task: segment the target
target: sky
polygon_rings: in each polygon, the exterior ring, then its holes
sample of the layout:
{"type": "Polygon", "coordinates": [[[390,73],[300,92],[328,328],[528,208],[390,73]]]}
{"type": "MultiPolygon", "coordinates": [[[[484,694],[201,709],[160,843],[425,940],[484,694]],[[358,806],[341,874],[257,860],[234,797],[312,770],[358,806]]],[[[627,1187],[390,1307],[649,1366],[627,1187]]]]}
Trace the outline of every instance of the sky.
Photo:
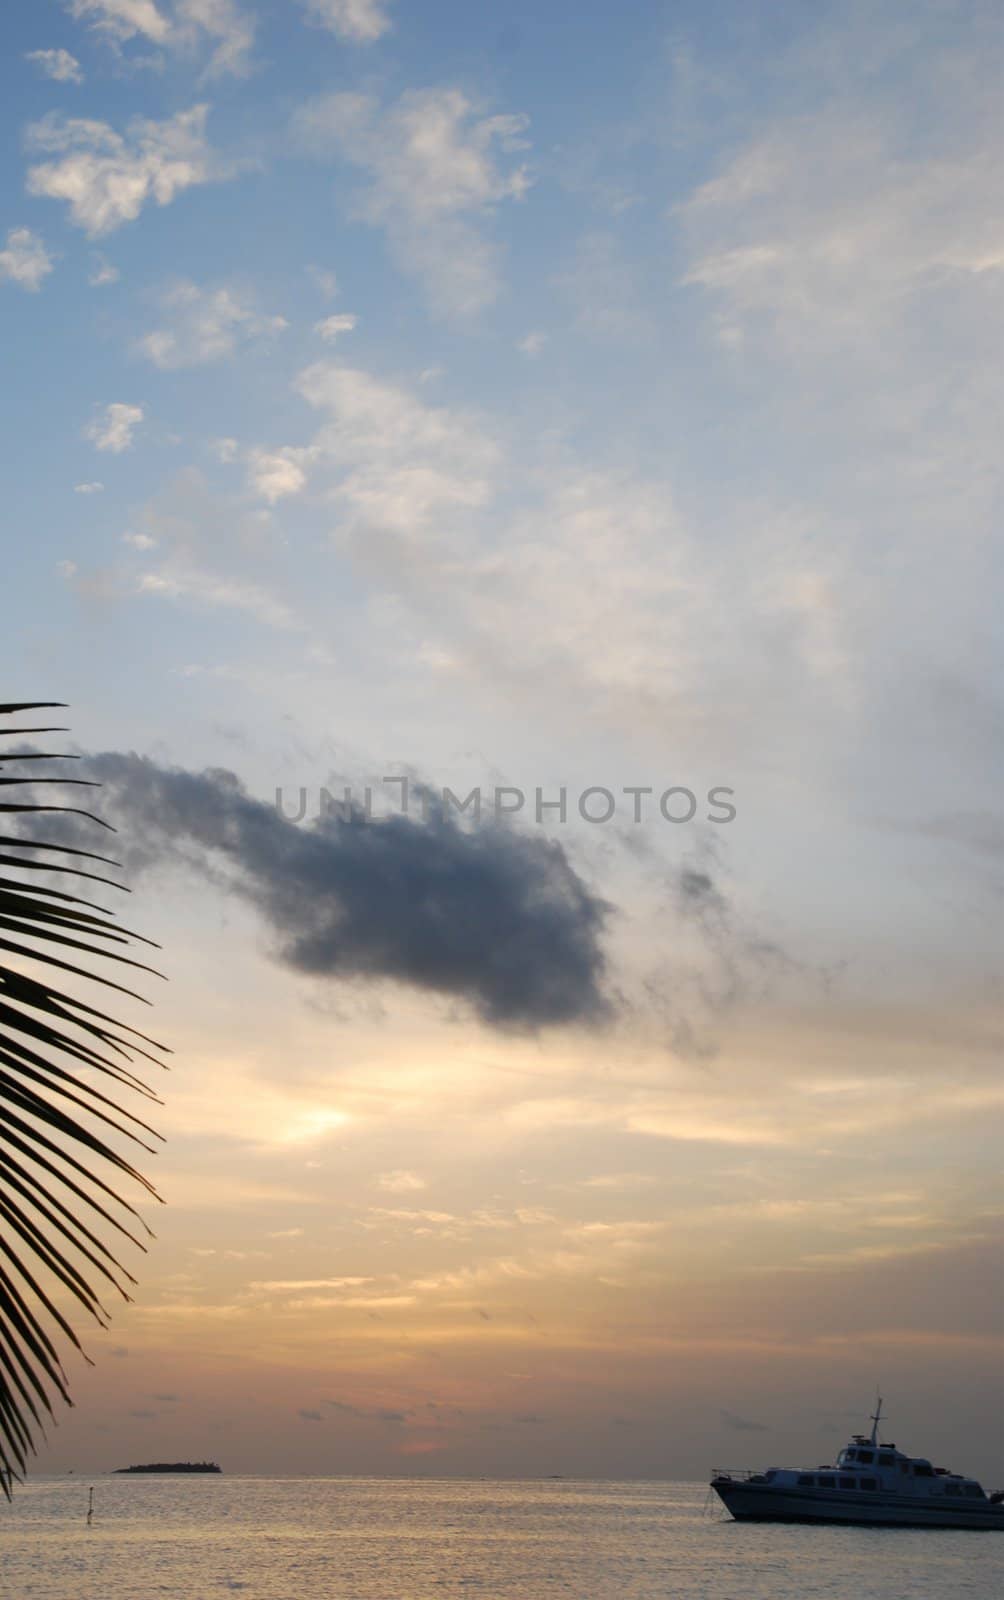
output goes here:
{"type": "Polygon", "coordinates": [[[13,0],[4,11],[1,251],[7,699],[64,699],[132,886],[131,923],[162,944],[153,1018],[173,1053],[149,1172],[166,1204],[144,1208],[157,1235],[107,1333],[80,1326],[93,1366],[70,1362],[74,1396],[37,1463],[53,1472],[206,1454],[233,1471],[700,1477],[714,1464],[817,1463],[861,1427],[881,1385],[896,1442],[957,1469],[1000,1480],[1001,823],[999,452],[1004,291],[1004,28],[990,3],[786,5],[409,0],[13,0]]]}

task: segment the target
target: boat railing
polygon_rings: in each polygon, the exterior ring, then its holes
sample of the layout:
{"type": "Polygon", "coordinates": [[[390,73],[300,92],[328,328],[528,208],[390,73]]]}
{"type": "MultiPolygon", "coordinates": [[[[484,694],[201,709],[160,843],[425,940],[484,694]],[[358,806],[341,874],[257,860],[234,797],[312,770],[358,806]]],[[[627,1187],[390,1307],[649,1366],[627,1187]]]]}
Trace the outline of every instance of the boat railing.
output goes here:
{"type": "Polygon", "coordinates": [[[743,1469],[712,1467],[712,1481],[721,1480],[744,1483],[766,1481],[764,1472],[751,1469],[743,1469]]]}

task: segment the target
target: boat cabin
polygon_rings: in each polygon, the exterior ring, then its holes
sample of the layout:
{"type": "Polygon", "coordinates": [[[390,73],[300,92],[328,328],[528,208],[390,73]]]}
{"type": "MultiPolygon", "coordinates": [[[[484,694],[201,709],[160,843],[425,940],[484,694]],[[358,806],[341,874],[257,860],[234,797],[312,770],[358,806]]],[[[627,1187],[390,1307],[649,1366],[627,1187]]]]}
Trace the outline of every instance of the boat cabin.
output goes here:
{"type": "Polygon", "coordinates": [[[964,1478],[946,1468],[933,1466],[928,1459],[908,1457],[893,1444],[880,1444],[864,1435],[856,1435],[850,1444],[839,1452],[835,1466],[824,1465],[812,1472],[770,1469],[764,1476],[766,1482],[789,1481],[801,1488],[863,1491],[867,1493],[939,1495],[974,1500],[986,1500],[986,1495],[979,1482],[964,1478]]]}

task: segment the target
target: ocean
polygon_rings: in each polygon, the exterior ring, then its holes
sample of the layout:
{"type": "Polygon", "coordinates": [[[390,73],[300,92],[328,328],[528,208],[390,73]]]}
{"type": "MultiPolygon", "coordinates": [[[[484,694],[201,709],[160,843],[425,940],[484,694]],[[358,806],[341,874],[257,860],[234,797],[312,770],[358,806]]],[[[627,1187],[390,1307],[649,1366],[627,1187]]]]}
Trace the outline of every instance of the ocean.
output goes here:
{"type": "Polygon", "coordinates": [[[130,1478],[73,1476],[32,1478],[1,1514],[0,1591],[5,1600],[209,1600],[239,1593],[248,1600],[594,1600],[830,1600],[997,1600],[1004,1591],[1004,1536],[978,1532],[739,1525],[709,1506],[706,1485],[673,1482],[471,1481],[426,1479],[211,1477],[130,1478]],[[87,1528],[88,1487],[93,1484],[95,1515],[87,1528]]]}

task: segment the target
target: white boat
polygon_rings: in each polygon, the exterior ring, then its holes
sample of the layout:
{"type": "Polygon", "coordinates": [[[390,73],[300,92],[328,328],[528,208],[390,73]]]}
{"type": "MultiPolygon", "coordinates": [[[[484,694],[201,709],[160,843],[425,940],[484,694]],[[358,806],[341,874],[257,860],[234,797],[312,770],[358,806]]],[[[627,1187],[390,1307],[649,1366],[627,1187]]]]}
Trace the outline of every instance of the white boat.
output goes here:
{"type": "Polygon", "coordinates": [[[839,1453],[835,1464],[811,1468],[771,1468],[762,1472],[713,1469],[711,1486],[736,1520],[850,1524],[969,1529],[1004,1529],[1004,1492],[988,1496],[978,1482],[900,1451],[895,1444],[878,1442],[882,1400],[878,1400],[870,1436],[856,1435],[839,1453]]]}

